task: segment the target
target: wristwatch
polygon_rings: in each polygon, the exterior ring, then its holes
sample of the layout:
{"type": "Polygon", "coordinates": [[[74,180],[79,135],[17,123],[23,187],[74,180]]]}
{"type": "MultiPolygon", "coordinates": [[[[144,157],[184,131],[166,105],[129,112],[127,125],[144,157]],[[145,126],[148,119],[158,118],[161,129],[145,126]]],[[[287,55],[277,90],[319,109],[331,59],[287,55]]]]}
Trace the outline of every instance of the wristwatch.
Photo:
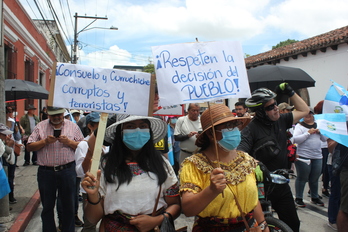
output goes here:
{"type": "Polygon", "coordinates": [[[264,230],[268,225],[266,221],[263,221],[259,226],[261,230],[264,230]]]}

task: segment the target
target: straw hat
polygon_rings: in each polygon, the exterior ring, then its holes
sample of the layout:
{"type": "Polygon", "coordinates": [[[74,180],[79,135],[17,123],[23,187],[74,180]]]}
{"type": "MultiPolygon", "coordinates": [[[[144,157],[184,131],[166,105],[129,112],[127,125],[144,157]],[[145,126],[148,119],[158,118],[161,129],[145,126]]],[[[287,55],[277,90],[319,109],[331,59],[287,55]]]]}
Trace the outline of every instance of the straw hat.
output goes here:
{"type": "Polygon", "coordinates": [[[203,131],[197,138],[196,143],[196,145],[200,147],[203,145],[204,141],[204,133],[212,127],[212,122],[214,126],[227,122],[235,120],[239,120],[242,124],[237,127],[241,130],[251,121],[251,117],[235,117],[234,115],[228,107],[224,105],[220,104],[215,104],[210,107],[210,111],[208,107],[208,109],[204,111],[200,118],[203,131]]]}
{"type": "Polygon", "coordinates": [[[105,136],[104,140],[109,143],[112,143],[115,137],[116,132],[117,128],[118,125],[137,120],[142,120],[146,119],[150,121],[151,131],[152,129],[153,135],[153,142],[156,143],[162,139],[167,133],[167,124],[163,120],[156,118],[152,117],[140,116],[130,116],[126,118],[116,122],[111,125],[106,129],[105,136]]]}

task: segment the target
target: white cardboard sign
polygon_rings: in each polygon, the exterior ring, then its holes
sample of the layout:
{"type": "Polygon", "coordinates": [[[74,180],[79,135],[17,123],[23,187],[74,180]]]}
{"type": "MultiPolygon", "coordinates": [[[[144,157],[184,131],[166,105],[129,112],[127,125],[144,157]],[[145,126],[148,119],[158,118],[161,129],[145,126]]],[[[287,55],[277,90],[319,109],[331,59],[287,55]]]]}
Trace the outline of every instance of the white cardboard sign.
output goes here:
{"type": "Polygon", "coordinates": [[[62,63],[57,63],[54,87],[53,106],[57,107],[111,113],[143,115],[148,115],[150,84],[150,73],[128,71],[113,69],[105,69],[81,65],[62,63]]]}
{"type": "Polygon", "coordinates": [[[246,98],[250,97],[250,90],[249,85],[242,48],[239,42],[226,41],[224,42],[204,42],[177,44],[152,47],[152,50],[161,105],[164,106],[187,103],[196,103],[229,98],[246,98]]]}

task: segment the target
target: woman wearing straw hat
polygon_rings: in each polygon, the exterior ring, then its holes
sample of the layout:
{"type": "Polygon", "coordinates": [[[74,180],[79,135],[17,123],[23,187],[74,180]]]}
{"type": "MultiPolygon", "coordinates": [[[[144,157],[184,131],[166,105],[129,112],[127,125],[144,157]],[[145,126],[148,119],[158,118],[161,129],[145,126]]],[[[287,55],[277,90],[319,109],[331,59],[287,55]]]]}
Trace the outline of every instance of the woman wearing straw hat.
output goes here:
{"type": "Polygon", "coordinates": [[[264,231],[269,231],[258,198],[258,192],[255,175],[256,161],[246,153],[235,150],[240,141],[240,130],[245,127],[250,120],[248,117],[235,117],[227,106],[216,104],[207,109],[201,116],[201,120],[203,131],[196,140],[196,146],[201,147],[200,152],[186,158],[182,164],[180,174],[180,192],[182,196],[182,209],[186,216],[197,216],[193,228],[193,232],[204,231],[245,231],[247,227],[252,227],[259,226],[264,231]],[[244,220],[242,215],[245,215],[244,220]]]}
{"type": "Polygon", "coordinates": [[[178,192],[178,181],[173,169],[168,161],[154,148],[154,144],[164,137],[167,132],[167,126],[164,121],[152,117],[134,116],[130,116],[113,124],[107,128],[105,138],[107,142],[112,144],[109,152],[102,157],[101,166],[96,178],[92,174],[88,172],[82,183],[82,187],[86,190],[88,203],[85,210],[86,216],[90,222],[97,223],[102,217],[103,219],[100,227],[101,231],[149,231],[161,224],[165,217],[171,218],[177,218],[180,213],[180,198],[178,192]],[[150,215],[157,210],[156,216],[150,215]],[[158,204],[156,208],[154,206],[158,198],[158,204]]]}

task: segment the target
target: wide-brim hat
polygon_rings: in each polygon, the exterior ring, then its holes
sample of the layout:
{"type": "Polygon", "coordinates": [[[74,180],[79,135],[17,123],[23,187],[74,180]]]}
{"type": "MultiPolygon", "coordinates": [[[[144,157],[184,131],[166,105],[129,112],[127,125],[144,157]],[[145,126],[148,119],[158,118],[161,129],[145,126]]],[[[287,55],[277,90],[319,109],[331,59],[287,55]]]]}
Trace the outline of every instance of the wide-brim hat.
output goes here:
{"type": "Polygon", "coordinates": [[[47,114],[50,115],[62,114],[66,111],[65,110],[64,108],[61,108],[49,106],[47,108],[47,114]]]}
{"type": "Polygon", "coordinates": [[[1,123],[0,124],[0,133],[4,135],[8,135],[13,134],[13,131],[10,130],[9,127],[8,128],[5,124],[1,123]]]}
{"type": "Polygon", "coordinates": [[[137,120],[149,120],[150,122],[151,129],[153,133],[153,142],[156,143],[162,139],[163,138],[164,138],[167,133],[167,124],[163,120],[156,118],[152,117],[140,116],[130,116],[126,118],[118,121],[107,127],[104,140],[109,143],[111,143],[114,141],[117,128],[118,125],[137,120]]]}
{"type": "Polygon", "coordinates": [[[29,103],[27,110],[36,110],[37,109],[34,105],[30,104],[29,103]]]}
{"type": "Polygon", "coordinates": [[[234,115],[228,107],[224,105],[220,104],[215,104],[203,112],[200,118],[203,131],[202,132],[197,138],[196,141],[196,145],[200,147],[202,143],[204,138],[204,133],[208,130],[214,126],[227,122],[237,120],[238,120],[242,123],[237,127],[241,130],[251,121],[251,117],[235,117],[234,115]]]}

